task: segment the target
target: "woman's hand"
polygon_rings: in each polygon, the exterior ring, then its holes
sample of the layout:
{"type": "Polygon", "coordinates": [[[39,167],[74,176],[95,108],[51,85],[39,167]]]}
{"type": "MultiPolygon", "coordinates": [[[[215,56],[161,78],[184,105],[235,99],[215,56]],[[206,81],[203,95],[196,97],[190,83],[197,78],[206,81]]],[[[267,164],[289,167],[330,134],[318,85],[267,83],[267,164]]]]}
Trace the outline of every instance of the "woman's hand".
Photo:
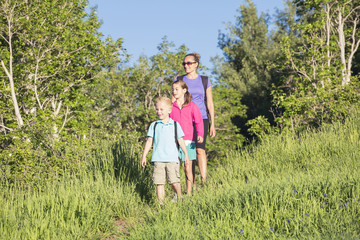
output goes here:
{"type": "Polygon", "coordinates": [[[199,136],[197,138],[197,142],[200,143],[204,142],[203,141],[203,137],[199,136]]]}
{"type": "Polygon", "coordinates": [[[215,127],[212,125],[210,127],[210,134],[211,138],[215,137],[216,133],[215,127]]]}

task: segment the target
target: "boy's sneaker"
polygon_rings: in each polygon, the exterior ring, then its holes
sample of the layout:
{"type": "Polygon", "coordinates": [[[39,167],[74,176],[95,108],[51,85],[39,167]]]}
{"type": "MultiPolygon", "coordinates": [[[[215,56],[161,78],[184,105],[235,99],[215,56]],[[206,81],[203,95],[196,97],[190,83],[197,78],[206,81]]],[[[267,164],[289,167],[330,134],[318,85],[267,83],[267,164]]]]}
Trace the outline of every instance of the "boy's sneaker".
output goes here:
{"type": "Polygon", "coordinates": [[[177,193],[175,193],[171,201],[172,202],[177,202],[178,198],[178,197],[177,193]]]}

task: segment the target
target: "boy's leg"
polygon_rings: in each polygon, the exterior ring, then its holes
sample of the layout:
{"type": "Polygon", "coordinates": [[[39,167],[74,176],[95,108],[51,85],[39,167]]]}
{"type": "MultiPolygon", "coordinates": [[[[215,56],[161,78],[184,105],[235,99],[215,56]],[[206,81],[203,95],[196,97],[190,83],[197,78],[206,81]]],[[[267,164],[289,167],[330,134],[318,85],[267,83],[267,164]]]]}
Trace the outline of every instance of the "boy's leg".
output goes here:
{"type": "Polygon", "coordinates": [[[158,184],[156,187],[157,197],[160,205],[162,205],[164,201],[165,195],[165,188],[164,186],[166,185],[162,184],[158,184]]]}
{"type": "Polygon", "coordinates": [[[171,163],[167,163],[167,169],[166,169],[169,181],[169,183],[177,194],[179,198],[182,196],[181,189],[180,181],[179,162],[169,162],[171,163]]]}
{"type": "Polygon", "coordinates": [[[154,163],[153,180],[154,184],[156,184],[156,191],[158,200],[160,205],[162,205],[164,200],[165,194],[165,186],[164,188],[166,181],[166,167],[165,163],[157,162],[154,163]]]}

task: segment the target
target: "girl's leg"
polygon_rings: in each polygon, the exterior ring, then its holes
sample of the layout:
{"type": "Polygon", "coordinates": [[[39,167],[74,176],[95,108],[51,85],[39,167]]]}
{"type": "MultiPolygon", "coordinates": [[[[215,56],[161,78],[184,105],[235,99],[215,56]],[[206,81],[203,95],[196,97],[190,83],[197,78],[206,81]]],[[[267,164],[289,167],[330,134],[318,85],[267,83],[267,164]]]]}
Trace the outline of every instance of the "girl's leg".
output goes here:
{"type": "Polygon", "coordinates": [[[175,183],[171,184],[171,185],[173,189],[176,193],[178,196],[178,198],[181,198],[182,196],[181,190],[181,186],[179,182],[175,183]]]}
{"type": "Polygon", "coordinates": [[[194,160],[192,164],[192,169],[193,183],[193,189],[196,190],[196,186],[195,173],[196,162],[194,160]]]}
{"type": "Polygon", "coordinates": [[[165,196],[165,187],[163,186],[166,186],[162,184],[158,184],[156,187],[157,197],[160,205],[163,205],[164,200],[165,196]]]}
{"type": "Polygon", "coordinates": [[[187,194],[190,195],[191,195],[192,191],[192,185],[194,182],[194,181],[193,164],[194,166],[193,161],[190,161],[189,165],[185,166],[185,172],[186,178],[187,194]]]}
{"type": "Polygon", "coordinates": [[[201,184],[205,183],[206,182],[207,168],[207,159],[205,150],[200,148],[196,148],[198,164],[201,177],[201,184]]]}

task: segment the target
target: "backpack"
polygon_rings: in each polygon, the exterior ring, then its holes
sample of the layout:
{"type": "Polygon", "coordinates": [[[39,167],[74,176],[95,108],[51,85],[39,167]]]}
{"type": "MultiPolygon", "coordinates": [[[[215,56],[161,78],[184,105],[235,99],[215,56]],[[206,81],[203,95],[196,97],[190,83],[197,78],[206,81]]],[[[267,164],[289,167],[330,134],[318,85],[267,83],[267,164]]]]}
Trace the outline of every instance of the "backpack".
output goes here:
{"type": "MultiPolygon", "coordinates": [[[[174,133],[175,138],[175,142],[178,150],[179,150],[179,145],[177,137],[177,123],[178,122],[174,121],[174,127],[175,135],[174,133]]],[[[155,140],[155,130],[158,123],[159,122],[155,122],[154,128],[153,132],[154,131],[153,139],[155,140]]]]}
{"type": "MultiPolygon", "coordinates": [[[[206,109],[207,115],[209,115],[207,104],[206,91],[207,90],[208,78],[209,77],[200,75],[202,80],[202,82],[204,89],[204,101],[206,109]]],[[[176,81],[181,80],[183,80],[184,76],[185,75],[180,75],[182,76],[178,76],[176,79],[176,81]]]]}

